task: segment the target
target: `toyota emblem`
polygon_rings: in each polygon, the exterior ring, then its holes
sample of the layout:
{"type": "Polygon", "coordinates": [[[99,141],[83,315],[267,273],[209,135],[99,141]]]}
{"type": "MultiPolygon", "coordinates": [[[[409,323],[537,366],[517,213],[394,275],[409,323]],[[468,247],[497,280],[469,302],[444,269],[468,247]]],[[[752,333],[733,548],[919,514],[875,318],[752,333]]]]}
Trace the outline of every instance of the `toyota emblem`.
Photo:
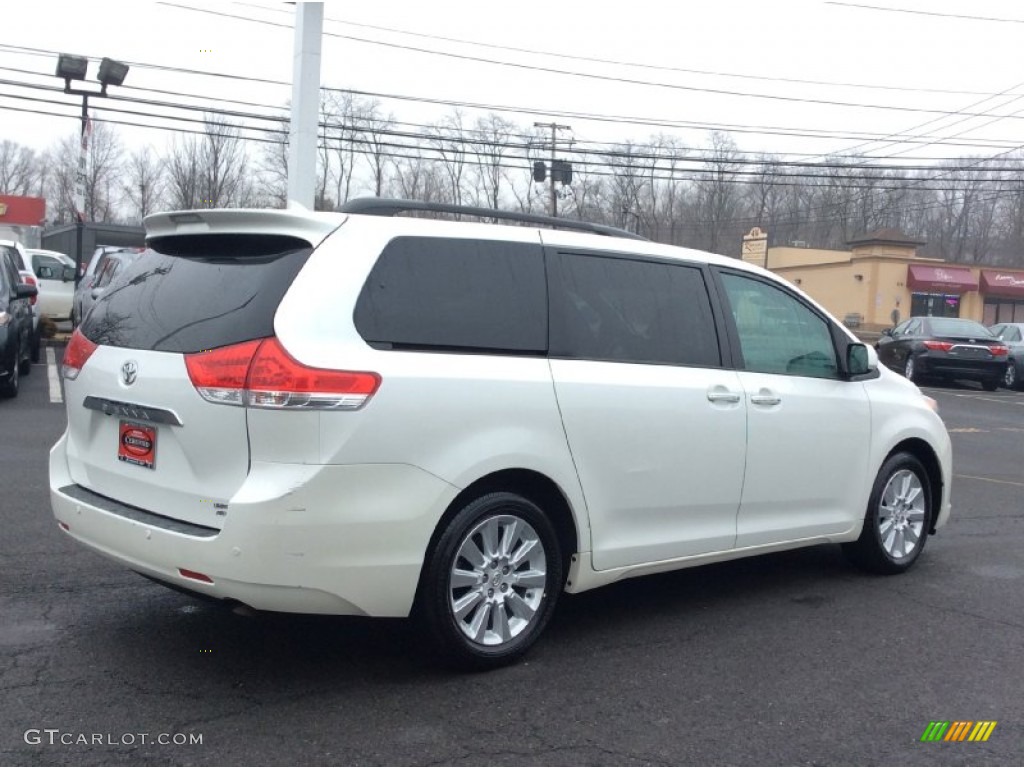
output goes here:
{"type": "Polygon", "coordinates": [[[126,360],[121,367],[121,376],[123,383],[127,386],[133,385],[137,379],[138,373],[138,363],[133,360],[126,360]]]}

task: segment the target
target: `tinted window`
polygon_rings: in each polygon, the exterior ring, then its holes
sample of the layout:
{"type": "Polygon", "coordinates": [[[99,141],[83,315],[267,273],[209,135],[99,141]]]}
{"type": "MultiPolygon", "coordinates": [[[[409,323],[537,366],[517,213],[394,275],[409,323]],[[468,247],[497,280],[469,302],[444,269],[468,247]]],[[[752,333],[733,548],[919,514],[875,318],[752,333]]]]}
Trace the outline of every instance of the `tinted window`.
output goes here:
{"type": "Polygon", "coordinates": [[[1021,340],[1021,331],[1017,327],[1011,326],[1006,328],[1005,332],[1003,334],[1003,338],[1008,341],[1017,341],[1021,340]]]}
{"type": "Polygon", "coordinates": [[[180,243],[169,243],[179,255],[148,250],[120,272],[97,301],[81,327],[84,334],[97,344],[184,353],[195,352],[273,335],[273,319],[281,299],[312,250],[301,241],[289,239],[289,243],[253,236],[223,236],[203,237],[204,253],[195,253],[194,247],[182,248],[180,243]],[[285,250],[260,253],[260,243],[270,243],[276,247],[287,246],[285,250]]]}
{"type": "Polygon", "coordinates": [[[559,254],[552,259],[552,329],[551,354],[556,356],[628,362],[657,363],[698,366],[719,366],[721,358],[708,294],[702,273],[698,268],[630,259],[572,254],[559,254]]]}
{"type": "Polygon", "coordinates": [[[808,307],[788,293],[763,281],[723,272],[722,278],[738,333],[745,370],[757,372],[788,374],[822,378],[838,378],[837,360],[828,323],[808,307]]]}
{"type": "Polygon", "coordinates": [[[361,336],[368,342],[402,348],[441,349],[542,354],[547,348],[546,284],[541,245],[457,239],[401,237],[389,242],[369,275],[355,306],[355,325],[361,336]]]}

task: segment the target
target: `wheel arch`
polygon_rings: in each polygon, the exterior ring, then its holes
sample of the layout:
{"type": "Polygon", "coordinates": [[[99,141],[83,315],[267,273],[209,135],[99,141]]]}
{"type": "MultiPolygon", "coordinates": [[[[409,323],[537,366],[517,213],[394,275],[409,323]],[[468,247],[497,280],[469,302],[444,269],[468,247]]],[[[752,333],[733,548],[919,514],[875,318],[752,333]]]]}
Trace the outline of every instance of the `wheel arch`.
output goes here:
{"type": "Polygon", "coordinates": [[[423,578],[429,558],[429,553],[433,551],[449,522],[466,504],[487,494],[501,491],[519,494],[535,503],[549,516],[558,537],[563,557],[563,571],[567,574],[572,557],[582,549],[579,534],[580,528],[565,492],[549,477],[534,470],[519,468],[510,468],[492,472],[478,479],[463,489],[450,503],[436,524],[425,551],[418,586],[422,586],[423,578]]]}
{"type": "Polygon", "coordinates": [[[942,507],[943,493],[942,469],[938,456],[930,444],[921,438],[907,438],[894,446],[886,456],[883,464],[895,454],[903,452],[911,454],[921,462],[927,472],[930,495],[930,504],[929,533],[934,534],[936,530],[935,524],[942,507]]]}

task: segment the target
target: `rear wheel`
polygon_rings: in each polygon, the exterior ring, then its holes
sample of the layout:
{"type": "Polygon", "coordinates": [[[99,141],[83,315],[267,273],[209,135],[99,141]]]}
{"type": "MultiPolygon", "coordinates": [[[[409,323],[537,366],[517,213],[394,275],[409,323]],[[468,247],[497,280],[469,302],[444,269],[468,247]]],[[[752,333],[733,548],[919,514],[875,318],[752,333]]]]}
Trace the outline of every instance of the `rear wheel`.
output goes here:
{"type": "Polygon", "coordinates": [[[521,656],[538,638],[552,615],[563,581],[562,555],[555,529],[542,510],[531,501],[514,493],[498,492],[470,501],[450,521],[427,560],[418,601],[419,612],[437,649],[448,662],[460,668],[481,670],[508,664],[521,656]]]}
{"type": "Polygon", "coordinates": [[[32,363],[36,363],[40,362],[41,356],[41,339],[42,335],[41,330],[37,327],[32,336],[31,351],[30,357],[32,363]]]}
{"type": "Polygon", "coordinates": [[[30,347],[23,352],[24,357],[19,362],[18,366],[20,375],[30,375],[32,368],[31,350],[32,336],[30,333],[29,338],[30,347]]]}
{"type": "Polygon", "coordinates": [[[844,551],[851,561],[865,570],[883,574],[895,574],[908,570],[920,555],[925,543],[930,523],[931,495],[927,472],[919,460],[911,454],[902,452],[893,455],[883,464],[873,486],[861,535],[857,541],[843,545],[844,551]]]}
{"type": "Polygon", "coordinates": [[[1006,389],[1014,390],[1019,387],[1016,365],[1016,361],[1009,361],[1001,383],[1006,389]]]}
{"type": "Polygon", "coordinates": [[[917,372],[915,362],[912,355],[908,355],[905,362],[904,373],[905,378],[912,382],[917,383],[920,378],[917,372]]]}
{"type": "Polygon", "coordinates": [[[0,397],[9,398],[16,397],[19,391],[20,363],[19,364],[20,348],[15,350],[15,353],[11,367],[10,373],[6,381],[0,385],[0,397]]]}

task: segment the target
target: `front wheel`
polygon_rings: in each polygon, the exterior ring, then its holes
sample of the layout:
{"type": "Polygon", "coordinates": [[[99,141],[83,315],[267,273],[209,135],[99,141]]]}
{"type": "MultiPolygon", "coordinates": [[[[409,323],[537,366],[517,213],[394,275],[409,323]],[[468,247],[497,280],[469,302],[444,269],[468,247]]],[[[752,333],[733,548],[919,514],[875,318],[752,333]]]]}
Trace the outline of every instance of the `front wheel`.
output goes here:
{"type": "Polygon", "coordinates": [[[513,493],[498,492],[470,501],[451,519],[428,558],[418,599],[421,616],[438,651],[449,662],[460,668],[479,670],[505,665],[520,657],[536,641],[550,619],[563,583],[562,551],[554,528],[542,510],[530,500],[513,493]]]}
{"type": "Polygon", "coordinates": [[[861,535],[857,541],[843,545],[844,552],[854,564],[873,573],[894,574],[903,572],[911,567],[920,555],[925,543],[930,522],[931,495],[927,472],[919,460],[911,454],[902,452],[889,457],[883,465],[873,485],[861,535]]]}

